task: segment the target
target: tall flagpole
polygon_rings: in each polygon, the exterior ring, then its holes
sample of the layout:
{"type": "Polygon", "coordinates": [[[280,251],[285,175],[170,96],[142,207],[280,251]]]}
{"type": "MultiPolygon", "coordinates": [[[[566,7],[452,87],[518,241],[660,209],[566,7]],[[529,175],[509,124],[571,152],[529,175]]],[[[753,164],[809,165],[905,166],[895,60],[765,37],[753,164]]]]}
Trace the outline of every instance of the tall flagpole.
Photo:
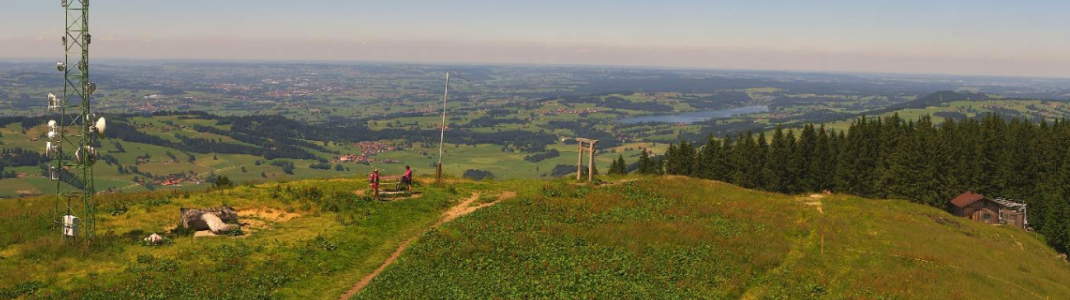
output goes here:
{"type": "Polygon", "coordinates": [[[446,106],[448,97],[450,74],[447,70],[446,75],[445,91],[443,96],[442,117],[442,122],[440,135],[439,156],[437,167],[436,176],[436,182],[441,184],[442,174],[442,161],[443,151],[444,135],[444,131],[446,124],[446,106]]]}

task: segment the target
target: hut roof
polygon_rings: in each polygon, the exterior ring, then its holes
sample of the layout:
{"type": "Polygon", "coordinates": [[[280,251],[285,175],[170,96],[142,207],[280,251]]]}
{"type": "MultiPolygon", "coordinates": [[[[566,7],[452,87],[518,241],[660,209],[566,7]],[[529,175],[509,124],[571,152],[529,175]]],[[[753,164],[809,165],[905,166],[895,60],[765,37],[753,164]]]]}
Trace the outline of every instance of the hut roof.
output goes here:
{"type": "Polygon", "coordinates": [[[967,191],[951,200],[951,203],[957,207],[962,208],[967,206],[975,202],[984,198],[984,195],[978,194],[971,191],[967,191]]]}

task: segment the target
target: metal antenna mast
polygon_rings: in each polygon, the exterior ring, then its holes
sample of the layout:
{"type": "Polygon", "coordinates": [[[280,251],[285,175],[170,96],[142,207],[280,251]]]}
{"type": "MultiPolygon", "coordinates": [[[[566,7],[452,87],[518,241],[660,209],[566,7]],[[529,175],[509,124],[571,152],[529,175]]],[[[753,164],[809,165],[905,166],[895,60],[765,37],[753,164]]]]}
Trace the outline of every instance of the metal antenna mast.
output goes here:
{"type": "MultiPolygon", "coordinates": [[[[443,98],[442,123],[441,127],[439,151],[439,157],[437,166],[436,171],[436,183],[441,183],[442,173],[442,158],[443,154],[444,134],[444,130],[446,126],[446,105],[448,97],[449,87],[451,72],[446,71],[446,75],[445,90],[443,98]]],[[[452,74],[455,76],[463,80],[468,81],[467,79],[456,74],[452,74]]]]}
{"type": "Polygon", "coordinates": [[[87,242],[93,238],[95,229],[95,209],[92,197],[95,193],[93,166],[97,158],[97,152],[93,145],[96,137],[103,137],[105,122],[102,117],[94,123],[91,119],[91,95],[96,91],[96,84],[89,81],[89,46],[91,42],[88,18],[89,0],[60,0],[65,13],[65,33],[62,39],[64,50],[64,60],[57,63],[57,70],[64,73],[64,85],[62,95],[58,97],[52,94],[48,94],[48,111],[58,115],[58,119],[50,120],[48,124],[48,140],[46,144],[46,154],[52,158],[48,171],[49,178],[56,183],[56,200],[54,222],[62,226],[63,237],[73,240],[79,236],[79,230],[87,242]],[[75,213],[81,213],[80,219],[75,213]]]}

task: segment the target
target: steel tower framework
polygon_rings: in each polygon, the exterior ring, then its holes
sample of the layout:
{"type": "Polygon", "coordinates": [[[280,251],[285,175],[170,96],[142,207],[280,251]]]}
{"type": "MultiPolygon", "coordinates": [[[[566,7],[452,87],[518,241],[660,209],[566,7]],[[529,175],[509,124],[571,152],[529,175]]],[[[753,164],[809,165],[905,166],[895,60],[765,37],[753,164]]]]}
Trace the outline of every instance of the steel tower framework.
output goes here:
{"type": "Polygon", "coordinates": [[[68,216],[76,216],[80,217],[77,234],[70,234],[64,229],[64,236],[74,239],[81,235],[87,242],[93,239],[95,228],[95,204],[93,198],[95,191],[92,166],[96,159],[96,151],[94,145],[96,130],[91,120],[91,97],[97,86],[89,80],[89,46],[91,42],[89,31],[89,0],[61,0],[65,15],[65,31],[62,41],[64,49],[64,60],[57,63],[57,69],[64,74],[64,83],[62,95],[56,100],[50,95],[49,110],[59,118],[49,122],[49,144],[46,151],[52,158],[48,172],[50,177],[55,183],[56,191],[54,221],[59,226],[68,226],[68,216]]]}

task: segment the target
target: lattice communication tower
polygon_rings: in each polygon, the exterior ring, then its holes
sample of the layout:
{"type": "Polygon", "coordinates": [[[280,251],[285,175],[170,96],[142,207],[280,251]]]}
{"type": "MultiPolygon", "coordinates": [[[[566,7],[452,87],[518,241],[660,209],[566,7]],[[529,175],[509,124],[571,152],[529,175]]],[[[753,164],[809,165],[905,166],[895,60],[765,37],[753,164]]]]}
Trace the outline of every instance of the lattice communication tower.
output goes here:
{"type": "Polygon", "coordinates": [[[93,198],[95,192],[93,166],[99,156],[95,146],[103,136],[105,128],[105,118],[96,119],[91,110],[91,97],[96,90],[96,84],[89,80],[89,46],[91,42],[89,31],[89,0],[60,0],[65,16],[65,32],[62,38],[65,59],[56,63],[57,70],[63,73],[63,90],[60,96],[48,94],[48,112],[56,118],[49,121],[45,153],[51,158],[46,174],[55,184],[55,207],[53,221],[61,230],[64,237],[73,241],[81,237],[87,242],[93,239],[95,228],[95,204],[93,198]]]}

